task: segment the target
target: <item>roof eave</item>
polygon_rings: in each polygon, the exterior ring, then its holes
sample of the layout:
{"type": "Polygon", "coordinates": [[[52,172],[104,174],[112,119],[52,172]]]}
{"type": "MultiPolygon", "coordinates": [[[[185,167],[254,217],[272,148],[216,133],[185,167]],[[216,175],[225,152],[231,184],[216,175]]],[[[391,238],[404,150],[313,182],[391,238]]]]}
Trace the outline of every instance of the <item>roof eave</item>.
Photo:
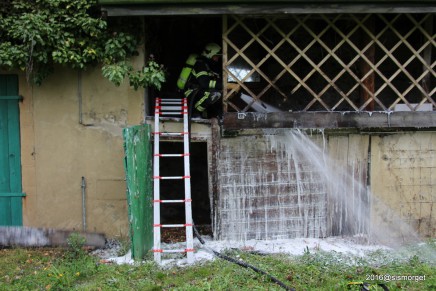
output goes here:
{"type": "Polygon", "coordinates": [[[398,3],[389,5],[385,4],[324,4],[301,4],[297,5],[283,4],[262,4],[220,5],[190,4],[191,5],[117,5],[103,6],[102,9],[109,16],[146,16],[193,15],[230,15],[234,14],[245,15],[259,15],[314,14],[351,13],[436,13],[436,5],[431,5],[428,3],[416,4],[398,3]]]}

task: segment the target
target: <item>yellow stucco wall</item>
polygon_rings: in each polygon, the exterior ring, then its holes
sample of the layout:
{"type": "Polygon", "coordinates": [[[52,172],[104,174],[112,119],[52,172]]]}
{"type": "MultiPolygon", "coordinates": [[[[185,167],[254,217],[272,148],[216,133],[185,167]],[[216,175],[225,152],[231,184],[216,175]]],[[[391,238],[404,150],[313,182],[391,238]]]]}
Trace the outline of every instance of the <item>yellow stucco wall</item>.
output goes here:
{"type": "Polygon", "coordinates": [[[62,228],[82,230],[82,192],[81,183],[84,176],[86,183],[86,218],[87,230],[103,232],[110,236],[126,236],[128,230],[125,180],[123,160],[124,156],[122,130],[126,126],[140,124],[144,119],[144,90],[135,91],[130,89],[127,82],[120,87],[116,87],[102,77],[100,68],[96,67],[81,73],[81,85],[77,71],[57,67],[54,74],[44,81],[42,86],[30,86],[26,81],[24,76],[20,76],[20,93],[24,98],[20,105],[23,189],[27,195],[23,203],[23,221],[26,226],[62,228]],[[80,95],[82,100],[80,109],[80,95]]]}
{"type": "Polygon", "coordinates": [[[372,195],[371,224],[373,233],[380,236],[388,236],[407,239],[416,235],[433,238],[436,234],[436,145],[436,132],[415,132],[413,133],[400,133],[382,136],[373,136],[371,140],[371,187],[372,195]]]}

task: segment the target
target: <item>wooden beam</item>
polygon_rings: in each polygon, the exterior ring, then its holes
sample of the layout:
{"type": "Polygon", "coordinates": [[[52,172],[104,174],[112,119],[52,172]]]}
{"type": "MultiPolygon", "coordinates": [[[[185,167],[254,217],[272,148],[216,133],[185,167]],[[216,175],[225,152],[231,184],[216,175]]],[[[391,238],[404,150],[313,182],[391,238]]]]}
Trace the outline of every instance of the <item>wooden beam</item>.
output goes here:
{"type": "Polygon", "coordinates": [[[220,191],[219,186],[219,176],[218,172],[219,166],[220,139],[220,129],[218,120],[214,117],[211,121],[211,126],[212,136],[208,145],[208,159],[210,162],[208,163],[209,179],[209,197],[212,204],[211,207],[211,212],[213,231],[213,235],[217,236],[219,232],[218,227],[220,224],[220,219],[219,195],[220,191]]]}
{"type": "MultiPolygon", "coordinates": [[[[374,72],[369,64],[364,60],[360,60],[360,66],[361,76],[366,76],[366,78],[362,80],[362,86],[366,88],[366,90],[364,89],[360,90],[361,98],[361,104],[367,104],[364,110],[369,111],[374,111],[374,100],[373,98],[375,90],[375,76],[374,72]]],[[[363,31],[362,41],[364,44],[371,43],[371,36],[374,35],[374,17],[370,16],[367,21],[367,25],[368,29],[372,34],[370,35],[364,32],[363,31]]],[[[375,47],[372,43],[364,53],[367,59],[373,64],[375,63],[375,47]]]]}
{"type": "MultiPolygon", "coordinates": [[[[430,86],[430,79],[431,73],[429,69],[426,67],[431,67],[432,51],[432,46],[430,43],[425,49],[423,53],[423,59],[424,59],[427,66],[423,65],[423,70],[426,74],[424,78],[422,79],[421,83],[424,90],[426,94],[423,94],[424,99],[428,99],[429,90],[430,86]]],[[[433,34],[433,15],[429,15],[426,21],[425,20],[424,28],[428,34],[428,35],[432,36],[433,34]]]]}
{"type": "Polygon", "coordinates": [[[288,112],[266,113],[249,112],[247,113],[224,113],[222,126],[224,130],[254,129],[259,128],[291,128],[310,129],[314,128],[325,129],[330,129],[353,128],[360,129],[383,128],[436,128],[436,112],[432,111],[425,111],[413,112],[288,112]]]}
{"type": "Polygon", "coordinates": [[[345,4],[341,5],[333,4],[304,4],[272,4],[264,5],[258,4],[250,5],[246,4],[220,5],[206,5],[202,4],[182,5],[130,5],[108,6],[103,6],[102,9],[109,16],[123,16],[166,15],[196,15],[227,15],[231,14],[248,15],[272,15],[307,14],[356,13],[436,13],[436,6],[431,3],[420,3],[410,4],[400,3],[379,5],[375,4],[345,4]]]}

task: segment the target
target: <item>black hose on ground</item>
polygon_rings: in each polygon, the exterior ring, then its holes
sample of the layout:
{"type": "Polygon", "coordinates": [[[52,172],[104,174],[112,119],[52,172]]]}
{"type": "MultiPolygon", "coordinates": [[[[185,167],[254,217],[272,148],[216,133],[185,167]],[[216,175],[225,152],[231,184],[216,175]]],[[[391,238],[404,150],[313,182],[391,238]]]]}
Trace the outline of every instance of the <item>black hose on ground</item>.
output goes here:
{"type": "MultiPolygon", "coordinates": [[[[286,290],[291,290],[295,291],[295,289],[288,286],[275,277],[269,274],[262,270],[242,261],[237,260],[233,258],[222,254],[210,248],[205,247],[208,251],[212,252],[216,256],[220,258],[236,264],[240,266],[248,269],[252,269],[254,271],[268,277],[272,281],[281,287],[286,290]]],[[[188,121],[189,143],[189,148],[191,148],[190,144],[191,142],[191,119],[193,108],[194,101],[197,91],[194,91],[189,101],[188,114],[188,121]]],[[[206,245],[204,240],[199,233],[193,221],[193,229],[195,235],[202,245],[206,245]]]]}
{"type": "MultiPolygon", "coordinates": [[[[210,248],[206,247],[207,250],[211,252],[216,256],[220,258],[236,264],[242,267],[249,269],[251,269],[256,272],[265,276],[266,276],[272,281],[281,287],[286,290],[295,291],[295,289],[288,286],[281,281],[275,277],[256,267],[247,263],[233,258],[220,253],[210,248]]],[[[194,233],[197,238],[200,242],[201,244],[205,245],[205,242],[199,233],[194,223],[193,226],[194,233]]]]}

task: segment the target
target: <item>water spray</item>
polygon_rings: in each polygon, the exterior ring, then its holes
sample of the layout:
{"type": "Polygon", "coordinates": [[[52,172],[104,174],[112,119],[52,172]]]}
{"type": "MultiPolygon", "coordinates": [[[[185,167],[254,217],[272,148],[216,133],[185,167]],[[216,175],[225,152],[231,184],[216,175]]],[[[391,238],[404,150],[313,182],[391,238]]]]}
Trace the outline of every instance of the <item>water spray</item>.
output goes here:
{"type": "MultiPolygon", "coordinates": [[[[272,281],[284,289],[291,291],[295,291],[295,289],[288,286],[281,281],[275,277],[258,268],[254,267],[254,266],[242,261],[233,258],[225,255],[206,246],[204,240],[201,236],[196,227],[193,220],[193,230],[195,235],[200,242],[203,246],[203,248],[218,257],[238,265],[245,268],[250,269],[258,273],[266,276],[272,281]]],[[[193,106],[195,97],[198,91],[195,91],[192,95],[189,103],[188,112],[188,123],[189,141],[189,145],[191,142],[191,119],[193,106]]]]}

